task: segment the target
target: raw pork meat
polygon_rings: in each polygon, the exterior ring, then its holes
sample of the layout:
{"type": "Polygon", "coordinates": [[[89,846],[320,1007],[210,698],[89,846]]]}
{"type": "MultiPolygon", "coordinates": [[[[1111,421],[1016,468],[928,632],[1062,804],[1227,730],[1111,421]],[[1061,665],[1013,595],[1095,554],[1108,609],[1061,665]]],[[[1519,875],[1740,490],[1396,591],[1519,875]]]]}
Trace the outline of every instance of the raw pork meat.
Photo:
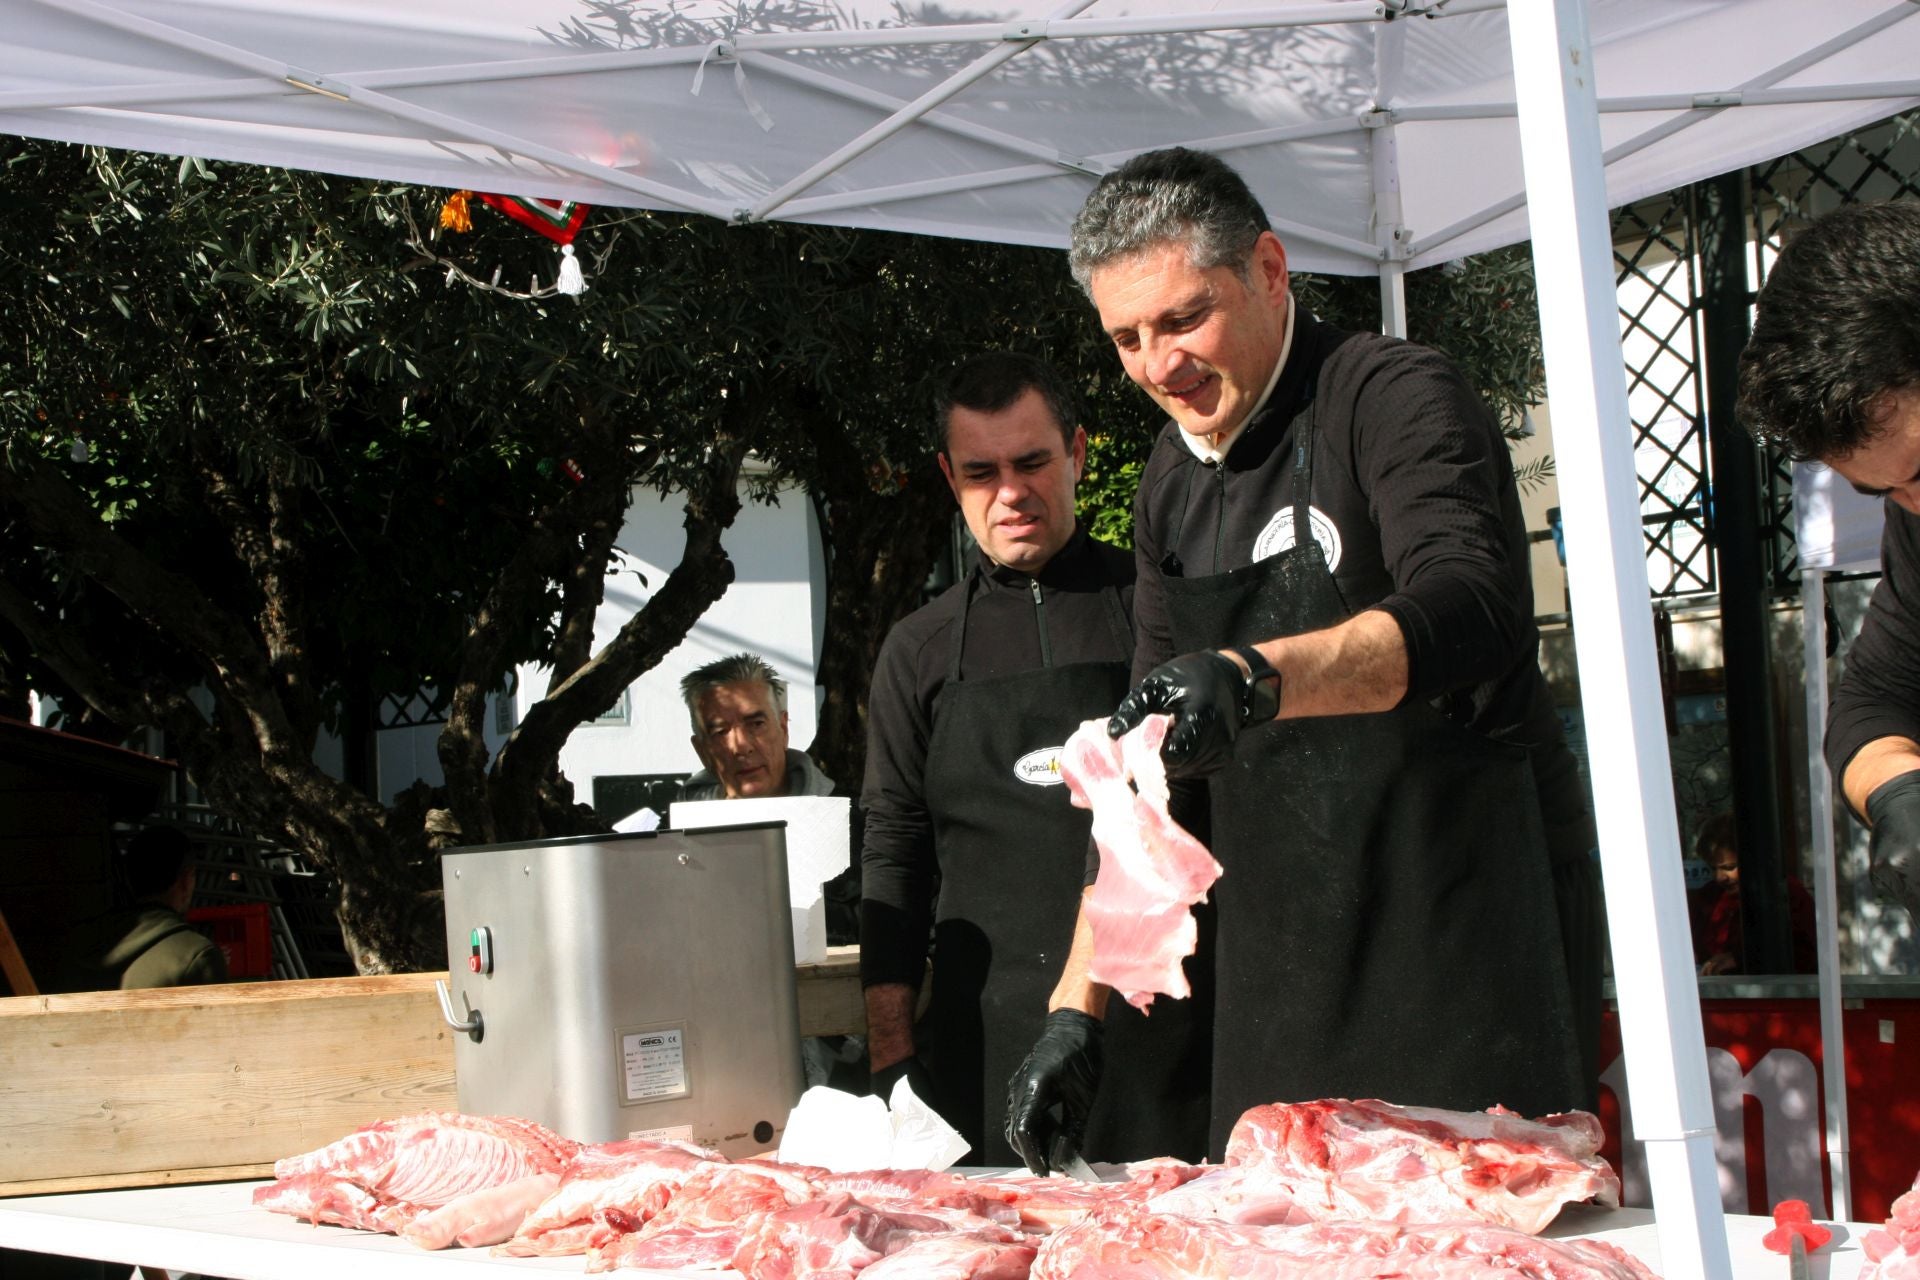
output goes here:
{"type": "Polygon", "coordinates": [[[1017,1193],[953,1173],[918,1170],[879,1170],[862,1172],[828,1173],[811,1179],[822,1196],[843,1191],[865,1205],[886,1208],[910,1206],[917,1212],[956,1210],[1009,1225],[1017,1225],[1022,1217],[1013,1202],[1017,1193]]]}
{"type": "Polygon", "coordinates": [[[607,1223],[629,1233],[589,1250],[587,1271],[601,1271],[621,1267],[668,1269],[718,1269],[727,1267],[760,1217],[817,1198],[811,1178],[826,1172],[809,1166],[783,1165],[768,1161],[745,1161],[733,1164],[704,1164],[684,1182],[667,1203],[649,1222],[628,1225],[609,1213],[607,1223]]]}
{"type": "Polygon", "coordinates": [[[1226,1146],[1227,1167],[1154,1200],[1154,1209],[1198,1216],[1210,1202],[1219,1216],[1245,1222],[1356,1219],[1379,1222],[1432,1223],[1471,1218],[1534,1234],[1545,1228],[1565,1203],[1592,1200],[1610,1208],[1618,1205],[1619,1181],[1597,1152],[1603,1135],[1598,1118],[1578,1111],[1532,1121],[1501,1109],[1473,1113],[1400,1106],[1374,1100],[1328,1100],[1295,1104],[1275,1104],[1249,1109],[1237,1123],[1226,1146]]]}
{"type": "Polygon", "coordinates": [[[510,1256],[560,1256],[578,1254],[646,1223],[662,1209],[680,1185],[705,1165],[727,1163],[720,1154],[688,1143],[634,1139],[580,1148],[563,1172],[558,1189],[529,1214],[511,1240],[496,1251],[510,1256]],[[607,1225],[609,1216],[622,1224],[618,1229],[607,1225]]]}
{"type": "Polygon", "coordinates": [[[1203,900],[1222,869],[1203,846],[1174,821],[1168,811],[1168,788],[1159,751],[1172,717],[1155,714],[1118,740],[1108,737],[1105,721],[1085,721],[1062,748],[1061,773],[1075,805],[1093,810],[1092,833],[1101,854],[1100,870],[1084,908],[1095,940],[1090,977],[1119,991],[1128,1002],[1145,1011],[1157,993],[1184,999],[1190,992],[1181,962],[1195,950],[1198,930],[1189,908],[1203,900]]]}
{"type": "Polygon", "coordinates": [[[860,1273],[861,1280],[1026,1280],[1036,1252],[1036,1243],[997,1243],[958,1233],[924,1237],[876,1262],[860,1273]]]}
{"type": "Polygon", "coordinates": [[[255,1190],[255,1205],[323,1222],[396,1233],[422,1214],[468,1195],[544,1173],[557,1174],[579,1145],[532,1122],[512,1117],[469,1116],[457,1113],[424,1113],[365,1126],[326,1147],[275,1162],[276,1182],[255,1190]]]}
{"type": "Polygon", "coordinates": [[[1862,1246],[1870,1262],[1860,1273],[1859,1280],[1920,1280],[1920,1178],[1916,1178],[1913,1188],[1894,1200],[1886,1226],[1867,1232],[1862,1241],[1862,1246]]]}
{"type": "Polygon", "coordinates": [[[1159,1214],[1134,1206],[1113,1206],[1098,1211],[1052,1235],[1041,1245],[1030,1272],[1035,1280],[1493,1280],[1658,1280],[1643,1264],[1621,1250],[1600,1242],[1543,1239],[1480,1222],[1416,1226],[1363,1222],[1326,1222],[1295,1226],[1253,1226],[1159,1214]]]}
{"type": "Polygon", "coordinates": [[[430,1207],[383,1199],[350,1180],[323,1172],[310,1172],[292,1175],[256,1189],[251,1200],[258,1207],[306,1219],[316,1225],[327,1224],[377,1232],[396,1233],[417,1217],[430,1211],[430,1207]]]}
{"type": "Polygon", "coordinates": [[[977,1217],[968,1222],[896,1209],[878,1209],[859,1202],[843,1192],[760,1216],[733,1257],[732,1266],[751,1280],[848,1280],[873,1263],[920,1240],[963,1236],[992,1243],[1017,1243],[1018,1232],[977,1217]]]}
{"type": "Polygon", "coordinates": [[[529,1212],[550,1196],[558,1188],[559,1174],[541,1173],[493,1188],[470,1193],[418,1217],[402,1227],[399,1234],[418,1247],[435,1250],[458,1244],[466,1248],[500,1244],[513,1236],[529,1212]]]}
{"type": "Polygon", "coordinates": [[[1194,1166],[1166,1157],[1121,1166],[1100,1166],[1101,1171],[1120,1168],[1120,1179],[1089,1184],[1062,1177],[1035,1177],[1022,1171],[974,1180],[977,1186],[989,1188],[1015,1208],[1023,1225],[1045,1232],[1068,1224],[1094,1208],[1123,1202],[1140,1203],[1208,1171],[1206,1166],[1194,1166]]]}

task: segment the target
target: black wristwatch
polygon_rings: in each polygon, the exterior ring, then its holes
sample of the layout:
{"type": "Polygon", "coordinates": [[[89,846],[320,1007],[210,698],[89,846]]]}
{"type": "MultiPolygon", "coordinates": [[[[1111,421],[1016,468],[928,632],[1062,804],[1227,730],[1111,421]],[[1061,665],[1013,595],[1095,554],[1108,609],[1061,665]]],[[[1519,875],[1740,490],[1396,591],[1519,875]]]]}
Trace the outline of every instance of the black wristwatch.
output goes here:
{"type": "Polygon", "coordinates": [[[1224,650],[1246,661],[1249,669],[1246,691],[1241,702],[1241,723],[1245,725],[1266,723],[1276,717],[1280,704],[1282,680],[1280,674],[1257,649],[1251,646],[1237,646],[1224,650]]]}

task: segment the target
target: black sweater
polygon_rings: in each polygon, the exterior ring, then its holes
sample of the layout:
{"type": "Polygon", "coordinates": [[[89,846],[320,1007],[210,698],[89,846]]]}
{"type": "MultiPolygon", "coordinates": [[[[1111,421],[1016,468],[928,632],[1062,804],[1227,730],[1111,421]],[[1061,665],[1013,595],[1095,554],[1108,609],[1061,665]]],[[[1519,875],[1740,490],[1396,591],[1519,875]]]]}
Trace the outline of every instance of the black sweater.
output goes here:
{"type": "Polygon", "coordinates": [[[1825,751],[1837,783],[1843,779],[1846,767],[1860,749],[1875,739],[1892,736],[1920,739],[1920,520],[1891,501],[1885,503],[1885,522],[1882,540],[1882,581],[1875,587],[1858,637],[1847,655],[1844,672],[1835,690],[1827,722],[1825,751]]]}
{"type": "Polygon", "coordinates": [[[1292,421],[1312,393],[1316,405],[1311,522],[1328,553],[1337,588],[1351,612],[1376,607],[1394,617],[1406,641],[1410,698],[1431,699],[1459,723],[1496,738],[1528,746],[1559,742],[1559,727],[1537,660],[1527,537],[1507,446],[1489,414],[1449,361],[1433,350],[1398,340],[1336,329],[1300,314],[1288,360],[1268,403],[1218,465],[1200,462],[1170,422],[1160,433],[1135,500],[1137,571],[1135,679],[1175,655],[1163,578],[1171,554],[1183,575],[1197,578],[1245,566],[1273,551],[1277,519],[1290,527],[1294,485],[1292,421]]]}
{"type": "Polygon", "coordinates": [[[863,986],[887,981],[918,985],[924,972],[938,870],[923,783],[935,701],[948,679],[953,635],[963,599],[970,602],[960,678],[974,680],[1084,662],[1125,662],[1129,656],[1115,639],[1102,592],[1110,583],[1119,587],[1122,608],[1131,610],[1134,569],[1129,554],[1077,532],[1036,577],[998,567],[983,556],[964,580],[894,626],[883,644],[869,691],[866,759],[861,962],[863,986]],[[1031,584],[1039,582],[1045,608],[1035,609],[1031,584]],[[1046,631],[1046,658],[1042,654],[1041,625],[1046,631]]]}

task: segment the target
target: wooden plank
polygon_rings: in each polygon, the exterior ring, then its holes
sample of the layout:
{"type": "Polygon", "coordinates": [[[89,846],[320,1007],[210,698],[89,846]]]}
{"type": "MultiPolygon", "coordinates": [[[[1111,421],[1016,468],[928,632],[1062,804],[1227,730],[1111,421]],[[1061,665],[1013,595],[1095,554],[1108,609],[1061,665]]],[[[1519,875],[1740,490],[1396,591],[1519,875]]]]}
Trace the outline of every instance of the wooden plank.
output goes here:
{"type": "MultiPolygon", "coordinates": [[[[442,1019],[432,984],[445,973],[418,974],[0,998],[0,1196],[269,1176],[272,1160],[323,1145],[372,1120],[457,1106],[452,1035],[442,1019]]],[[[856,948],[830,948],[826,962],[796,968],[803,1035],[863,1033],[856,948]]]]}
{"type": "Polygon", "coordinates": [[[15,998],[0,1004],[0,1183],[262,1163],[322,1145],[373,1119],[455,1105],[450,1033],[440,1017],[428,974],[15,998]]]}

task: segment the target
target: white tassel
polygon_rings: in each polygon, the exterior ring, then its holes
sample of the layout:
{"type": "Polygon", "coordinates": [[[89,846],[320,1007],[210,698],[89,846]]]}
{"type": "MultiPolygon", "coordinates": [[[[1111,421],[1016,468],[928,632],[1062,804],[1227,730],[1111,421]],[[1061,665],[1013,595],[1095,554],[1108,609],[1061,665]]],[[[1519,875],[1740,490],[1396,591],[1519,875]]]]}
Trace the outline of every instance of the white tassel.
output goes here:
{"type": "Polygon", "coordinates": [[[555,287],[559,293],[571,296],[578,296],[586,290],[582,269],[573,246],[569,244],[562,246],[563,258],[561,262],[555,287]]]}

